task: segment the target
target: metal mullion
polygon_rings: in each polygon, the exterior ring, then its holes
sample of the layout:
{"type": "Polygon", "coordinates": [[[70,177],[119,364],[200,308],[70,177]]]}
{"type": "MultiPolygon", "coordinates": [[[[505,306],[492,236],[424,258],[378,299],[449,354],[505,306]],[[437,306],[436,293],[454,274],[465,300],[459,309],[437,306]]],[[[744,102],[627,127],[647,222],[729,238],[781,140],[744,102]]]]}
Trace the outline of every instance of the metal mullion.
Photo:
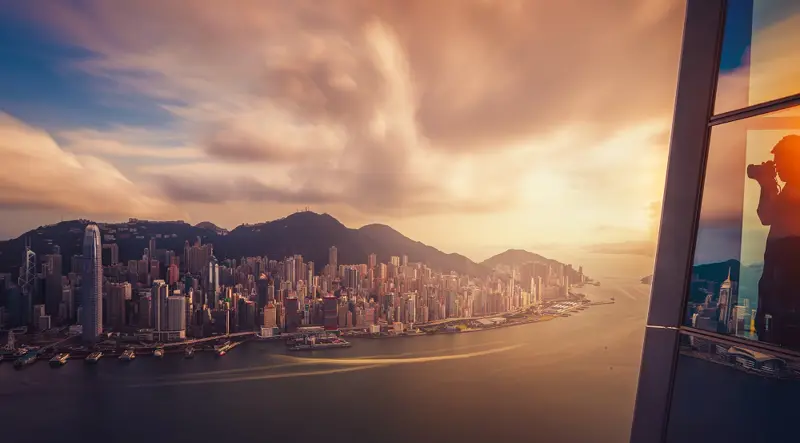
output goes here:
{"type": "Polygon", "coordinates": [[[800,105],[800,93],[790,96],[750,106],[736,110],[726,112],[712,117],[709,122],[709,126],[714,126],[759,116],[770,113],[794,107],[800,105]]]}

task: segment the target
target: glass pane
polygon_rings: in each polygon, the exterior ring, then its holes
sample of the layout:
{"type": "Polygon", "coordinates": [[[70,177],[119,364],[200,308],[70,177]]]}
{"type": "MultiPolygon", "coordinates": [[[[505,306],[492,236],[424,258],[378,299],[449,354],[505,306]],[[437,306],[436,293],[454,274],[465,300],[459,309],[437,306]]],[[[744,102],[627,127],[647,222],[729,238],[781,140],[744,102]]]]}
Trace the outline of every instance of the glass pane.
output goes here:
{"type": "Polygon", "coordinates": [[[729,0],[727,8],[715,108],[717,114],[792,95],[800,92],[800,2],[793,0],[729,0]]]}
{"type": "Polygon", "coordinates": [[[792,356],[748,347],[735,343],[711,340],[683,335],[673,388],[673,394],[667,433],[667,443],[720,442],[732,443],[745,442],[782,442],[797,441],[798,435],[796,424],[800,418],[800,409],[795,405],[800,395],[800,362],[792,356]]]}
{"type": "Polygon", "coordinates": [[[800,118],[795,107],[788,110],[717,126],[712,129],[695,251],[693,271],[685,318],[687,326],[800,349],[800,286],[794,282],[800,275],[800,118]]]}

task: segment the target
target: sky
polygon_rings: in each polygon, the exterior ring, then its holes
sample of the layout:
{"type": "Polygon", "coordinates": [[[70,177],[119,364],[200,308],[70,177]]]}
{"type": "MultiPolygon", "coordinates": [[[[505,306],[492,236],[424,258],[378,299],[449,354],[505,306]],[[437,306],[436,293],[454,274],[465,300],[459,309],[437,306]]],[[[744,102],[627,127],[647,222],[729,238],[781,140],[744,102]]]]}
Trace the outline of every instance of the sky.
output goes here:
{"type": "Polygon", "coordinates": [[[280,218],[302,208],[331,214],[349,227],[383,222],[414,239],[479,261],[509,248],[624,253],[652,257],[660,213],[684,13],[684,2],[668,0],[611,0],[587,9],[586,1],[454,0],[231,1],[197,0],[114,2],[87,0],[0,2],[0,159],[0,238],[15,237],[36,226],[74,218],[114,221],[130,217],[212,222],[226,228],[280,218]]]}

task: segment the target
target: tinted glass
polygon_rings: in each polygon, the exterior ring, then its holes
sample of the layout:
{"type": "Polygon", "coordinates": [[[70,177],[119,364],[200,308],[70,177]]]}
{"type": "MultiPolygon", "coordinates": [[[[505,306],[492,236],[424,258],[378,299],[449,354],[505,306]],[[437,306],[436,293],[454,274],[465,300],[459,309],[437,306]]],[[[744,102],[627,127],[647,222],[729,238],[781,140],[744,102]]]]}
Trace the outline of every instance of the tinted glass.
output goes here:
{"type": "Polygon", "coordinates": [[[760,350],[735,343],[683,335],[681,340],[666,441],[670,443],[719,442],[733,443],[744,442],[782,442],[797,441],[798,435],[796,424],[800,418],[800,409],[795,405],[800,395],[800,363],[794,356],[760,350]]]}
{"type": "Polygon", "coordinates": [[[712,129],[695,251],[693,272],[684,324],[697,328],[800,349],[800,286],[794,282],[800,274],[800,119],[795,108],[780,112],[717,126],[712,129]]]}
{"type": "Polygon", "coordinates": [[[715,108],[715,114],[721,113],[792,95],[800,92],[800,2],[793,0],[729,0],[727,9],[715,108]]]}

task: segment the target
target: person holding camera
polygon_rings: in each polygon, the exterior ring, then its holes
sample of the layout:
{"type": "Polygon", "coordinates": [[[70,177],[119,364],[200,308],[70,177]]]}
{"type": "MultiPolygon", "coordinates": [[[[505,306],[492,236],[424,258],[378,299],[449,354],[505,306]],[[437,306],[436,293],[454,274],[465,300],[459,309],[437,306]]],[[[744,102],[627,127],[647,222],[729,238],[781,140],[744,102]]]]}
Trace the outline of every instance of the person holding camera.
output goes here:
{"type": "Polygon", "coordinates": [[[758,182],[761,188],[757,214],[762,224],[770,227],[766,243],[764,257],[764,266],[758,289],[759,297],[755,322],[759,339],[766,342],[800,349],[800,135],[789,135],[780,140],[771,151],[774,156],[774,161],[768,161],[758,165],[747,165],[747,176],[758,182]],[[778,184],[777,177],[785,183],[782,189],[778,184]]]}

